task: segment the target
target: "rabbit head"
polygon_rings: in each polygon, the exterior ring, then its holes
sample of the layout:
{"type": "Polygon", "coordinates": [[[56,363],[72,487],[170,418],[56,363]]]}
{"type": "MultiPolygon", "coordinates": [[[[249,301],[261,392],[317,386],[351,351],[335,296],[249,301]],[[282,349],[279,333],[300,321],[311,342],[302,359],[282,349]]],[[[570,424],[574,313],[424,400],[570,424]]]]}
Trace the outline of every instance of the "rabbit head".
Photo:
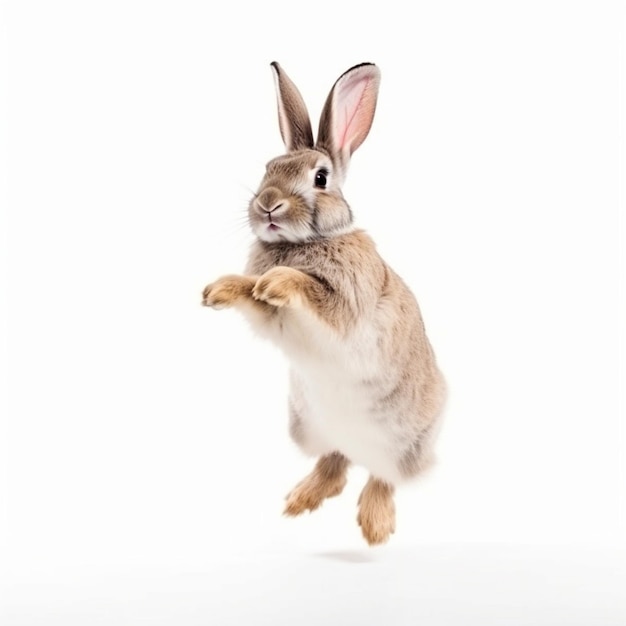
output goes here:
{"type": "Polygon", "coordinates": [[[380,77],[379,69],[374,64],[366,63],[352,67],[337,80],[331,90],[321,113],[317,141],[314,142],[309,115],[300,92],[279,65],[275,62],[271,64],[274,74],[278,105],[279,128],[287,153],[271,160],[266,167],[266,172],[258,190],[250,202],[248,211],[250,224],[258,238],[269,243],[287,242],[300,243],[342,234],[352,229],[352,213],[341,191],[351,156],[366,138],[374,117],[380,77]]]}

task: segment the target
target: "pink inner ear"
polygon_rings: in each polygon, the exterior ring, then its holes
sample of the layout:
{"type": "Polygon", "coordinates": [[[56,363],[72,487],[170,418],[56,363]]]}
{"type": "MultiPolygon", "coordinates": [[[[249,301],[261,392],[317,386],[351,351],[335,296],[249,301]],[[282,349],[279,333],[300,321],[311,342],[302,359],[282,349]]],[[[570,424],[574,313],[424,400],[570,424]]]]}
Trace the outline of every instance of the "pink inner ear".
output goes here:
{"type": "Polygon", "coordinates": [[[336,95],[334,133],[336,140],[337,147],[341,150],[349,148],[351,154],[361,144],[369,131],[374,113],[376,94],[370,88],[371,78],[355,77],[352,80],[348,79],[339,89],[336,95]]]}

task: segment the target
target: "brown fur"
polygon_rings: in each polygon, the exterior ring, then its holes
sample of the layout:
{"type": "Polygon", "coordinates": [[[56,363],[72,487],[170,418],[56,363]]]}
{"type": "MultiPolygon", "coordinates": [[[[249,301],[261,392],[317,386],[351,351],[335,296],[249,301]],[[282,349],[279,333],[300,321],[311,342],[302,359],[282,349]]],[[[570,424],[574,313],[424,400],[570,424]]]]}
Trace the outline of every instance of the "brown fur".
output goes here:
{"type": "Polygon", "coordinates": [[[318,508],[326,498],[340,495],[346,483],[346,473],[350,462],[341,453],[332,453],[319,459],[313,471],[288,494],[284,515],[294,516],[302,513],[307,510],[312,511],[318,508]]]}
{"type": "Polygon", "coordinates": [[[364,537],[370,546],[384,543],[388,540],[391,534],[395,532],[395,505],[393,499],[394,487],[374,477],[370,477],[359,497],[359,509],[357,521],[360,526],[364,537]]]}
{"type": "Polygon", "coordinates": [[[253,297],[253,290],[258,280],[258,276],[225,275],[203,289],[202,305],[216,309],[239,306],[247,309],[261,319],[268,319],[274,316],[276,312],[276,308],[253,297]]]}
{"type": "Polygon", "coordinates": [[[324,239],[297,246],[290,244],[270,244],[260,241],[254,242],[247,268],[248,273],[264,275],[276,266],[296,268],[310,278],[311,282],[290,283],[293,289],[308,287],[303,304],[310,307],[319,318],[343,334],[355,326],[364,310],[372,308],[381,294],[385,275],[385,269],[370,237],[362,231],[355,231],[332,239],[324,239]]]}
{"type": "Polygon", "coordinates": [[[408,287],[380,256],[370,236],[352,227],[352,213],[340,190],[350,156],[366,137],[374,115],[379,79],[378,70],[371,64],[356,66],[340,77],[331,91],[323,109],[317,143],[313,143],[310,121],[299,91],[278,65],[273,64],[277,86],[280,130],[288,153],[271,160],[258,190],[248,206],[249,224],[257,236],[243,276],[227,275],[204,288],[202,304],[215,308],[236,307],[246,315],[255,330],[280,346],[292,362],[289,404],[289,432],[294,441],[308,454],[320,457],[313,471],[289,493],[284,514],[292,516],[318,508],[326,498],[340,494],[345,484],[348,465],[353,461],[369,468],[371,475],[359,498],[358,522],[369,545],[384,543],[395,530],[394,485],[421,473],[434,462],[432,450],[445,397],[445,383],[428,340],[417,302],[408,287]]]}
{"type": "Polygon", "coordinates": [[[278,102],[279,124],[281,135],[289,150],[313,147],[313,135],[308,115],[300,92],[288,76],[281,69],[278,63],[272,63],[272,67],[275,73],[278,89],[283,96],[278,102]]]}

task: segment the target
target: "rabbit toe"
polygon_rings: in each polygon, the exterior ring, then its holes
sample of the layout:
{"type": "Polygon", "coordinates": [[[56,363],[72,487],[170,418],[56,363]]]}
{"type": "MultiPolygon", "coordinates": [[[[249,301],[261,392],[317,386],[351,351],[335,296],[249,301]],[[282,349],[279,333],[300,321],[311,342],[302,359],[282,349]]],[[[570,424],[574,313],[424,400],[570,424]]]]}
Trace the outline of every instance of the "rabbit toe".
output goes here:
{"type": "Polygon", "coordinates": [[[275,267],[268,271],[259,278],[254,287],[252,294],[255,299],[260,300],[277,307],[292,306],[297,306],[300,300],[299,291],[299,272],[291,268],[283,267],[275,267]]]}

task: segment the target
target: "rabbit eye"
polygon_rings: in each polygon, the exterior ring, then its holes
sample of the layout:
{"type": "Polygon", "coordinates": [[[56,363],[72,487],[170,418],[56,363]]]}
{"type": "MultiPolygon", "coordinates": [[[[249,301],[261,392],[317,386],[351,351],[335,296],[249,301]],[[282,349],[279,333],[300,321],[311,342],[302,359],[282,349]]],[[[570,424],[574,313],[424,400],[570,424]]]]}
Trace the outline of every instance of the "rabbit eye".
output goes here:
{"type": "Polygon", "coordinates": [[[328,172],[325,168],[320,168],[315,175],[315,187],[325,189],[327,184],[327,180],[328,172]]]}

